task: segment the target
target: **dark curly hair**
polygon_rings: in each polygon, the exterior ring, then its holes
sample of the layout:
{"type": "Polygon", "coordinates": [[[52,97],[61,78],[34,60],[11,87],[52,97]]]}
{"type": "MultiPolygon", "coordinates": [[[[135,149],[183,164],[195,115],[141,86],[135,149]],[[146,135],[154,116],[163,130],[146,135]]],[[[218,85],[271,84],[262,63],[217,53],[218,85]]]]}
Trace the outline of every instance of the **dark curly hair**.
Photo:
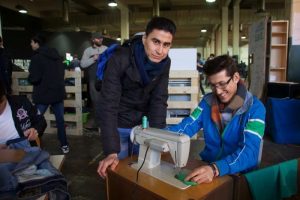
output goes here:
{"type": "Polygon", "coordinates": [[[222,55],[214,58],[205,62],[203,69],[205,74],[208,76],[210,76],[220,72],[221,71],[226,70],[227,76],[233,76],[238,70],[237,66],[235,62],[230,56],[226,55],[222,55]]]}

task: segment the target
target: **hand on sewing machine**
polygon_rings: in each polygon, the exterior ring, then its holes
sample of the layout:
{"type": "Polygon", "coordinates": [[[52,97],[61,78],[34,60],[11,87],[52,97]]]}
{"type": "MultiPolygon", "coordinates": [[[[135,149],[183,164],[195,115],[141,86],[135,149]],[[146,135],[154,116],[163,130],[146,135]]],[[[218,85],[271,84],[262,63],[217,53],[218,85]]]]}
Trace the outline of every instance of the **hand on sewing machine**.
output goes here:
{"type": "Polygon", "coordinates": [[[37,139],[38,135],[38,133],[36,129],[34,128],[29,128],[31,129],[27,129],[24,133],[24,134],[27,138],[29,141],[33,141],[37,139]]]}
{"type": "Polygon", "coordinates": [[[218,170],[216,170],[216,174],[214,174],[214,172],[211,166],[207,165],[206,165],[194,169],[191,173],[186,176],[185,181],[190,181],[197,182],[199,184],[204,183],[208,183],[212,182],[213,178],[219,174],[218,170]]]}
{"type": "Polygon", "coordinates": [[[110,154],[104,159],[99,162],[99,165],[97,171],[100,176],[104,179],[107,175],[107,169],[109,166],[111,170],[114,170],[118,164],[119,162],[119,160],[116,153],[112,154],[110,154]]]}

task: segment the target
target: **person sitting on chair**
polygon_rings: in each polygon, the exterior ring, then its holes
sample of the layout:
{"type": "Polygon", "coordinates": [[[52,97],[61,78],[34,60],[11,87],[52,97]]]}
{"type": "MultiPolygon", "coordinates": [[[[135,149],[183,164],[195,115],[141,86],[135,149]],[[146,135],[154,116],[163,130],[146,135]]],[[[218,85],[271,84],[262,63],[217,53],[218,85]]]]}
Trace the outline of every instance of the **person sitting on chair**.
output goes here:
{"type": "Polygon", "coordinates": [[[0,81],[0,148],[6,148],[6,142],[10,140],[25,137],[32,143],[39,137],[41,137],[45,130],[47,125],[46,121],[43,116],[39,113],[26,96],[8,95],[4,85],[2,81],[0,81]]]}
{"type": "Polygon", "coordinates": [[[169,127],[168,130],[189,135],[191,137],[199,132],[203,127],[203,134],[205,142],[205,149],[200,153],[201,159],[209,164],[197,167],[184,179],[199,183],[210,183],[215,177],[242,172],[246,172],[256,168],[259,162],[262,142],[265,126],[265,119],[266,111],[264,106],[261,101],[251,94],[246,88],[240,78],[236,64],[230,56],[223,55],[207,61],[204,66],[204,72],[210,85],[212,92],[204,96],[196,109],[192,112],[190,116],[185,118],[179,124],[169,127]]]}

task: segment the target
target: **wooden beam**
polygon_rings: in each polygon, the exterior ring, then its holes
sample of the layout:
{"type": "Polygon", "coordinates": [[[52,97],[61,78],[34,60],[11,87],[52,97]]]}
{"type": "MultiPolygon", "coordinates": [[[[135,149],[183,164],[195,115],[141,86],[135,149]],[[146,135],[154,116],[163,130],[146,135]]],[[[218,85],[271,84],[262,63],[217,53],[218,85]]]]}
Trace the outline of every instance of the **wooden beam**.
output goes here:
{"type": "Polygon", "coordinates": [[[87,1],[77,0],[72,0],[72,2],[73,2],[80,6],[81,9],[80,10],[85,13],[90,15],[93,14],[99,14],[100,11],[102,11],[97,8],[87,3],[85,2],[87,1]]]}

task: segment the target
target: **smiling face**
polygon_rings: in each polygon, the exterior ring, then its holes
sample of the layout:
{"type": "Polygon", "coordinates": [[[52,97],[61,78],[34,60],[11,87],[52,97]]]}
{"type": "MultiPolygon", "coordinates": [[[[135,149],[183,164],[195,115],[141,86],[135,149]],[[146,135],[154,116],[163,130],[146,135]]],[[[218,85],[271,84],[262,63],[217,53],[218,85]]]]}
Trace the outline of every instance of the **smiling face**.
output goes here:
{"type": "Polygon", "coordinates": [[[147,35],[148,36],[144,35],[143,38],[143,42],[145,51],[147,56],[152,62],[157,63],[161,62],[163,59],[167,57],[170,48],[172,43],[173,37],[171,33],[163,30],[153,29],[154,30],[147,35]]]}
{"type": "Polygon", "coordinates": [[[236,71],[232,77],[228,76],[226,71],[225,69],[223,70],[210,76],[208,76],[208,80],[211,86],[212,90],[216,95],[221,102],[226,104],[229,103],[236,93],[237,89],[237,83],[239,82],[240,78],[239,74],[236,71]]]}

